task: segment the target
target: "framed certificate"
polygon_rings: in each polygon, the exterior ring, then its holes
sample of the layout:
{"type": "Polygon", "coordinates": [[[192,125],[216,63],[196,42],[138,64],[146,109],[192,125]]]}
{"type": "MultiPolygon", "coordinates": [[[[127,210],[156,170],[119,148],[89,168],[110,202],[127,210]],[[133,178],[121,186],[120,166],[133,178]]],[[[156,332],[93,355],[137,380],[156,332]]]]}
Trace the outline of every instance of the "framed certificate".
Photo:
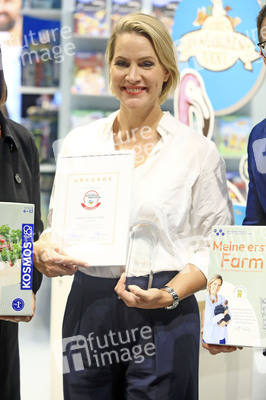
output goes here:
{"type": "Polygon", "coordinates": [[[134,151],[117,151],[111,154],[67,155],[59,155],[58,159],[52,225],[52,239],[69,255],[87,261],[90,266],[126,265],[129,230],[132,184],[134,165],[134,151]]]}

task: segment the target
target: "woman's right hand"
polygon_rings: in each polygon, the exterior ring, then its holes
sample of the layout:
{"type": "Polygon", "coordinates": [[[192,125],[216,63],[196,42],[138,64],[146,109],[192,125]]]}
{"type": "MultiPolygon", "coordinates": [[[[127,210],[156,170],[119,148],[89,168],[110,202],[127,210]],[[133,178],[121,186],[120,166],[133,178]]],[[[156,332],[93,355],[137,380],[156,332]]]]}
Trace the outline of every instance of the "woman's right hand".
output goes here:
{"type": "Polygon", "coordinates": [[[68,256],[63,250],[59,248],[51,242],[50,233],[45,233],[40,237],[38,241],[34,242],[33,257],[33,263],[36,268],[43,274],[48,277],[54,277],[68,275],[72,275],[76,272],[78,267],[88,268],[89,264],[85,262],[75,258],[68,256]]]}

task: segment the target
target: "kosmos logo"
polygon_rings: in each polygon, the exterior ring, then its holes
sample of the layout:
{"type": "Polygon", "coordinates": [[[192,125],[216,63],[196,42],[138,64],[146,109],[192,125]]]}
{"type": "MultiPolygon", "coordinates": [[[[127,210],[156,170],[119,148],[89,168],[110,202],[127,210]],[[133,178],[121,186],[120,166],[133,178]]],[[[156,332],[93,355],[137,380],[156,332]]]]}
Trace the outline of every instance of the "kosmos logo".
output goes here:
{"type": "Polygon", "coordinates": [[[33,224],[23,224],[22,227],[22,234],[21,267],[21,290],[31,290],[32,288],[32,275],[33,261],[32,257],[33,247],[33,235],[34,231],[33,224]]]}

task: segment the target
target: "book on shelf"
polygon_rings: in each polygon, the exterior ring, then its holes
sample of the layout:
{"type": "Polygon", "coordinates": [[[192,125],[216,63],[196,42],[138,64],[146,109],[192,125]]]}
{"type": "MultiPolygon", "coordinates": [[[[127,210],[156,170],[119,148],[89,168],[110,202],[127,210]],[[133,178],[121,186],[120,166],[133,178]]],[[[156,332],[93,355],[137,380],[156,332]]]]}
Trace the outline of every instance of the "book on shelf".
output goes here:
{"type": "Polygon", "coordinates": [[[22,316],[32,315],[32,272],[33,268],[32,257],[34,229],[34,204],[0,202],[0,315],[13,316],[24,315],[22,316]]]}
{"type": "Polygon", "coordinates": [[[112,111],[94,110],[75,109],[71,111],[71,129],[73,129],[80,126],[86,125],[92,122],[101,118],[107,117],[111,112],[112,111]]]}
{"type": "Polygon", "coordinates": [[[117,21],[118,19],[128,14],[134,13],[136,12],[140,12],[142,8],[142,0],[112,0],[111,7],[111,31],[113,26],[117,21]]]}
{"type": "Polygon", "coordinates": [[[74,63],[73,82],[71,90],[71,94],[80,94],[97,95],[105,93],[105,86],[104,67],[105,63],[104,58],[104,54],[100,52],[76,52],[74,59],[74,63]]]}
{"type": "Polygon", "coordinates": [[[74,15],[74,33],[81,36],[107,36],[109,32],[107,19],[106,6],[106,0],[76,0],[74,15]]]}
{"type": "Polygon", "coordinates": [[[203,339],[206,343],[239,346],[266,347],[266,290],[265,286],[266,272],[266,226],[214,226],[212,230],[207,290],[204,320],[203,339]]]}
{"type": "Polygon", "coordinates": [[[151,1],[152,5],[152,15],[156,17],[158,19],[162,21],[167,28],[170,34],[171,32],[172,34],[172,29],[174,21],[175,14],[179,3],[180,3],[180,0],[153,0],[151,1]]]}
{"type": "Polygon", "coordinates": [[[21,55],[22,75],[22,85],[26,86],[49,87],[54,87],[59,85],[59,64],[63,61],[62,49],[60,42],[60,21],[54,20],[41,19],[24,15],[23,20],[23,47],[21,55]]]}
{"type": "Polygon", "coordinates": [[[23,0],[23,8],[43,9],[60,9],[61,7],[61,0],[23,0]]]}
{"type": "Polygon", "coordinates": [[[57,140],[58,120],[58,110],[57,106],[53,104],[52,96],[43,95],[38,98],[38,104],[31,106],[27,108],[27,117],[22,120],[21,122],[27,129],[33,133],[38,150],[39,154],[39,159],[40,163],[46,162],[50,163],[54,163],[55,161],[52,147],[55,140],[57,140]]]}
{"type": "Polygon", "coordinates": [[[247,145],[249,134],[252,128],[252,121],[249,116],[233,115],[229,115],[227,116],[223,116],[218,118],[218,136],[216,140],[218,148],[220,152],[223,157],[233,157],[240,158],[246,153],[247,145]]]}

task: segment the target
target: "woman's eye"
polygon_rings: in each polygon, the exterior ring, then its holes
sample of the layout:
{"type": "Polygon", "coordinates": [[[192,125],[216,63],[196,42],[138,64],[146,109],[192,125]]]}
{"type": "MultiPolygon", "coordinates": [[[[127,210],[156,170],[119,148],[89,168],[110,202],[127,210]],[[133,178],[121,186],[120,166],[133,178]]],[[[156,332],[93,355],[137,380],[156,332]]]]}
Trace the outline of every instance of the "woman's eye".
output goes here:
{"type": "Polygon", "coordinates": [[[116,61],[115,64],[116,66],[121,67],[127,67],[128,65],[126,62],[121,60],[122,61],[116,61]]]}
{"type": "Polygon", "coordinates": [[[149,68],[153,66],[153,63],[149,61],[144,61],[146,62],[143,62],[142,66],[145,68],[149,68]]]}

